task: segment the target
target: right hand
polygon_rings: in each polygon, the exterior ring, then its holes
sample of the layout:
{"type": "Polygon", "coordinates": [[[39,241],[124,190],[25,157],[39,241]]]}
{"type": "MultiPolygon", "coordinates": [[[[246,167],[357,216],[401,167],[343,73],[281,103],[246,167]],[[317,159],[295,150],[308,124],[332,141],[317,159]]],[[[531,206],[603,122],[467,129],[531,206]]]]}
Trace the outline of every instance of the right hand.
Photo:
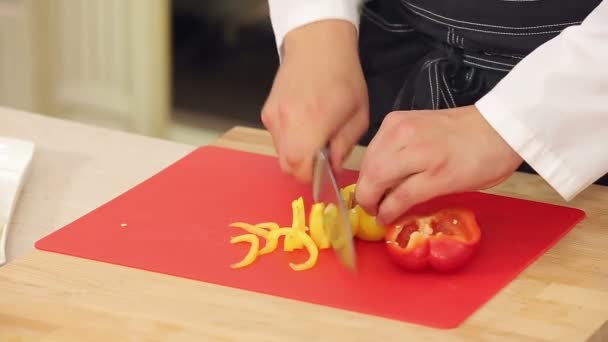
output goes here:
{"type": "Polygon", "coordinates": [[[328,144],[331,151],[331,163],[334,169],[339,171],[343,162],[369,126],[369,106],[366,85],[359,59],[356,28],[350,23],[340,20],[324,20],[297,28],[286,35],[283,46],[283,60],[276,75],[272,88],[262,110],[261,118],[264,125],[271,134],[282,170],[303,182],[309,182],[312,177],[312,169],[316,153],[328,144]]]}

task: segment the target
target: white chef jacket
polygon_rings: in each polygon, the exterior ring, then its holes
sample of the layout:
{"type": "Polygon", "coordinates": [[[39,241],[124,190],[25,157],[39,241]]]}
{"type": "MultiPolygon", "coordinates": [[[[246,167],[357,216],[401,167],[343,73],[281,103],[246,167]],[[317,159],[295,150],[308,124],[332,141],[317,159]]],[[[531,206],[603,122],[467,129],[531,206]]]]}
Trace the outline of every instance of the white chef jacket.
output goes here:
{"type": "MultiPolygon", "coordinates": [[[[475,103],[482,115],[506,142],[551,186],[566,200],[570,200],[587,187],[608,172],[608,1],[604,1],[579,25],[568,27],[557,36],[539,47],[521,61],[490,91],[475,103]]],[[[270,15],[279,55],[285,35],[294,28],[322,19],[341,19],[351,22],[358,30],[359,24],[361,0],[269,0],[270,15]]]]}

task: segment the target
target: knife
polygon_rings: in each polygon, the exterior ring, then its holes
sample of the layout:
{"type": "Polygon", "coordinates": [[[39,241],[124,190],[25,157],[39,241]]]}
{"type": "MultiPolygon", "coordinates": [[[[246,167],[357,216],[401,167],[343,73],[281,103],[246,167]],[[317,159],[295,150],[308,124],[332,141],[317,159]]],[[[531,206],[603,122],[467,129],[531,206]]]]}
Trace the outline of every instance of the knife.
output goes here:
{"type": "Polygon", "coordinates": [[[318,152],[314,165],[313,182],[313,198],[316,203],[323,202],[326,206],[332,203],[339,209],[335,226],[327,232],[329,237],[330,242],[340,262],[348,269],[352,271],[356,270],[356,260],[352,235],[352,231],[347,212],[339,192],[338,186],[329,161],[329,150],[327,147],[318,152]]]}

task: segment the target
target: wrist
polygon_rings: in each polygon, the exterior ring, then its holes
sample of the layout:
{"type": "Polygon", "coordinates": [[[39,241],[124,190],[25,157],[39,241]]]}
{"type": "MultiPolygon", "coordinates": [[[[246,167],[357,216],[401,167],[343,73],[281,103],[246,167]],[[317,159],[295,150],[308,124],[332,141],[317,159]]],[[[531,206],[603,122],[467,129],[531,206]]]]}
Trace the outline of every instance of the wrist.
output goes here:
{"type": "Polygon", "coordinates": [[[314,22],[297,28],[289,32],[285,37],[283,48],[285,59],[296,57],[307,56],[313,53],[322,55],[326,58],[331,57],[346,58],[353,57],[358,58],[358,39],[356,27],[351,23],[347,21],[338,19],[329,19],[314,22]]]}

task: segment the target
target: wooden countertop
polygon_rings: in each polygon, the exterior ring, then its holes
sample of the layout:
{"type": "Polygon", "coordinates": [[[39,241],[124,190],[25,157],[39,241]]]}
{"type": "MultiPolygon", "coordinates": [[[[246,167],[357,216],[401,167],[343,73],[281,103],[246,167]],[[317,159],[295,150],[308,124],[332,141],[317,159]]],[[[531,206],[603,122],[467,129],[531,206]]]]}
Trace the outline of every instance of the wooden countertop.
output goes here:
{"type": "MultiPolygon", "coordinates": [[[[17,207],[9,241],[9,263],[0,269],[0,341],[110,341],[135,340],[140,341],[183,340],[206,341],[309,341],[314,340],[383,341],[407,340],[420,341],[486,341],[492,340],[537,341],[608,341],[608,188],[592,186],[567,205],[586,210],[588,218],[572,231],[457,329],[439,330],[175,277],[34,250],[32,242],[68,223],[147,178],[192,150],[195,147],[77,124],[0,108],[0,134],[35,141],[37,146],[30,176],[17,207]]],[[[554,191],[535,175],[518,174],[489,192],[565,205],[554,191]]],[[[274,155],[269,135],[261,130],[237,127],[224,134],[214,145],[274,155]]],[[[347,167],[356,168],[364,150],[359,147],[348,160],[347,167]]]]}

